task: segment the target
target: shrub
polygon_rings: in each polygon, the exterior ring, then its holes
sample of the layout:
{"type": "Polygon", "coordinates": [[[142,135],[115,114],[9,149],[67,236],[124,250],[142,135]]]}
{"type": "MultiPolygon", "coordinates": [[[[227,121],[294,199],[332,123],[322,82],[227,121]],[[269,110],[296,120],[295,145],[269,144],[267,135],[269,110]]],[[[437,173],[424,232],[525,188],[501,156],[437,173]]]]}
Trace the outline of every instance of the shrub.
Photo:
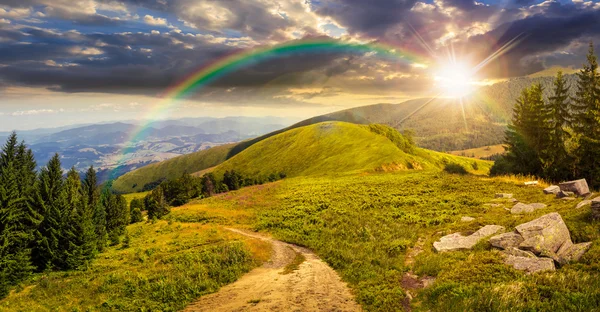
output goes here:
{"type": "Polygon", "coordinates": [[[462,165],[454,163],[448,163],[447,165],[446,163],[444,170],[449,173],[454,174],[465,174],[469,173],[467,171],[462,165]]]}

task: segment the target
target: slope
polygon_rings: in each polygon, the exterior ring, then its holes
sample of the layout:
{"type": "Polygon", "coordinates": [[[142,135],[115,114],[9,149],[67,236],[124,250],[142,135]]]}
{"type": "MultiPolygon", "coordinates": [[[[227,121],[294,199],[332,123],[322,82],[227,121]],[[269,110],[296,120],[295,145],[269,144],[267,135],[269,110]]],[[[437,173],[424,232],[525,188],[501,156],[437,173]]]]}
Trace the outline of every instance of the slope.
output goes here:
{"type": "MultiPolygon", "coordinates": [[[[473,160],[425,150],[411,146],[406,139],[396,131],[386,126],[378,125],[359,125],[342,122],[323,122],[290,130],[266,139],[255,144],[215,168],[213,172],[218,176],[222,176],[226,170],[236,170],[246,177],[256,178],[263,177],[273,174],[284,173],[289,177],[316,175],[359,171],[439,168],[450,162],[460,164],[468,169],[472,169],[473,160]]],[[[477,161],[477,166],[482,172],[489,168],[489,163],[477,161]]]]}
{"type": "Polygon", "coordinates": [[[120,177],[113,182],[113,190],[120,193],[125,193],[138,192],[144,190],[154,184],[156,185],[166,179],[176,178],[185,173],[191,173],[213,167],[225,161],[230,150],[236,144],[228,144],[193,153],[173,158],[162,162],[151,164],[130,172],[120,177]]]}

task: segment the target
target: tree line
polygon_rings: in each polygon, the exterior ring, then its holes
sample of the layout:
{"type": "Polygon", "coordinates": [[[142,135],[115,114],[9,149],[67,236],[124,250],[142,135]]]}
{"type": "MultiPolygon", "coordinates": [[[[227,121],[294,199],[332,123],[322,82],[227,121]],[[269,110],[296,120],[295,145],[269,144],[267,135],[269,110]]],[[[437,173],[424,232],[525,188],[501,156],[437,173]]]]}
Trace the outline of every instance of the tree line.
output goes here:
{"type": "Polygon", "coordinates": [[[196,177],[189,174],[184,174],[179,178],[163,181],[159,184],[142,199],[133,199],[130,203],[131,219],[137,221],[141,216],[141,211],[147,211],[148,219],[159,219],[166,215],[170,212],[170,207],[176,207],[181,206],[196,198],[203,198],[210,197],[217,194],[240,189],[247,186],[258,185],[279,180],[286,177],[286,173],[270,174],[267,176],[255,178],[245,177],[240,173],[234,170],[229,170],[224,173],[220,180],[214,173],[207,173],[200,177],[196,177]]]}
{"type": "Polygon", "coordinates": [[[508,173],[534,175],[553,181],[561,181],[584,177],[593,188],[600,188],[600,74],[598,70],[598,63],[592,42],[590,43],[587,61],[577,75],[575,95],[570,97],[571,86],[560,71],[555,78],[552,93],[548,100],[544,99],[542,84],[535,84],[523,89],[513,109],[513,116],[505,135],[506,154],[497,160],[491,170],[491,174],[503,174],[508,173]]]}
{"type": "Polygon", "coordinates": [[[77,171],[73,168],[65,175],[61,166],[60,156],[56,154],[50,159],[46,166],[37,171],[37,165],[32,151],[26,147],[24,141],[19,143],[16,133],[12,133],[0,152],[0,298],[6,295],[10,288],[29,276],[33,272],[77,269],[85,266],[110,243],[118,243],[120,236],[124,234],[126,225],[130,223],[130,211],[123,196],[111,193],[108,187],[99,188],[95,169],[91,166],[82,179],[77,171]]]}

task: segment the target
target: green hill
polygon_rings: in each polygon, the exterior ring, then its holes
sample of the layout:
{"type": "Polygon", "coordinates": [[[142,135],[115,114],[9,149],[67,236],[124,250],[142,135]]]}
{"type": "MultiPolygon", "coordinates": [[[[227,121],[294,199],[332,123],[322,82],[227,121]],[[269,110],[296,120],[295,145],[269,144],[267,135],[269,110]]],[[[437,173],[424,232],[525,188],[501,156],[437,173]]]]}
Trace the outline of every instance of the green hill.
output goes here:
{"type": "Polygon", "coordinates": [[[156,184],[165,179],[171,179],[179,177],[185,173],[192,173],[216,166],[226,160],[227,156],[231,149],[236,144],[228,144],[215,147],[205,150],[177,157],[161,162],[148,165],[123,175],[113,182],[112,189],[120,193],[126,193],[139,192],[143,190],[147,190],[152,184],[156,184]]]}
{"type": "MultiPolygon", "coordinates": [[[[283,172],[289,177],[351,172],[356,171],[441,168],[447,163],[457,163],[472,171],[474,160],[416,148],[409,143],[400,133],[386,126],[378,125],[359,125],[342,122],[325,122],[289,130],[260,141],[218,166],[212,171],[220,177],[225,171],[234,169],[247,177],[262,177],[283,172]]],[[[477,168],[482,172],[489,168],[489,163],[478,161],[477,168]]]]}
{"type": "MultiPolygon", "coordinates": [[[[113,184],[113,190],[123,193],[137,192],[159,184],[162,180],[179,177],[184,173],[204,172],[213,167],[216,174],[221,175],[228,170],[235,169],[247,177],[265,177],[271,174],[285,173],[288,177],[370,170],[389,170],[441,168],[447,163],[457,163],[472,171],[473,161],[467,158],[458,157],[417,148],[411,148],[404,137],[389,127],[380,125],[360,125],[343,122],[325,122],[314,124],[298,127],[283,132],[279,131],[251,145],[247,141],[234,145],[221,146],[144,167],[120,177],[113,184]],[[234,148],[239,148],[242,144],[247,146],[244,150],[228,159],[234,148]]],[[[479,172],[484,173],[490,167],[490,163],[478,161],[479,172]]]]}

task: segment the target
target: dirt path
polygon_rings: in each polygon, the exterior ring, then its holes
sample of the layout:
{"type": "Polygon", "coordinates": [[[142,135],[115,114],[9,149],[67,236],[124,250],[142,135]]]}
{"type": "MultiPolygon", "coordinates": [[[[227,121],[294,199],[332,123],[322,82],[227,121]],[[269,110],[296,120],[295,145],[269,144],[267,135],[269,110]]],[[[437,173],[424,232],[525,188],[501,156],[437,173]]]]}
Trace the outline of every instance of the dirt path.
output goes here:
{"type": "Polygon", "coordinates": [[[270,261],[261,267],[253,270],[235,282],[222,288],[216,293],[202,297],[184,310],[186,311],[328,311],[361,311],[360,307],[354,300],[348,288],[335,271],[308,249],[279,241],[254,233],[250,233],[236,229],[228,228],[230,231],[253,238],[268,241],[273,245],[273,252],[270,261]],[[298,252],[307,259],[296,270],[288,274],[281,274],[286,266],[293,261],[298,252]]]}

